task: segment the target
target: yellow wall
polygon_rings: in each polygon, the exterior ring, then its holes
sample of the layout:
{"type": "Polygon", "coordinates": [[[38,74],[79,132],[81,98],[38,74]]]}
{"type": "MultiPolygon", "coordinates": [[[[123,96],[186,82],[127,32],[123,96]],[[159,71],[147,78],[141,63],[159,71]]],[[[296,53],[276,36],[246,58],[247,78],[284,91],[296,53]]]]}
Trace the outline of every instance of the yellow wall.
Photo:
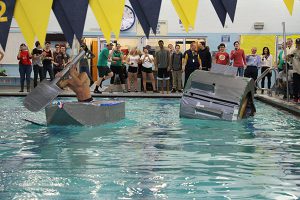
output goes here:
{"type": "Polygon", "coordinates": [[[244,49],[245,53],[247,54],[251,54],[251,49],[254,47],[258,48],[257,49],[257,54],[262,54],[262,51],[264,47],[268,47],[270,49],[270,53],[273,55],[276,55],[276,50],[275,52],[276,46],[276,35],[241,35],[241,48],[244,49]]]}

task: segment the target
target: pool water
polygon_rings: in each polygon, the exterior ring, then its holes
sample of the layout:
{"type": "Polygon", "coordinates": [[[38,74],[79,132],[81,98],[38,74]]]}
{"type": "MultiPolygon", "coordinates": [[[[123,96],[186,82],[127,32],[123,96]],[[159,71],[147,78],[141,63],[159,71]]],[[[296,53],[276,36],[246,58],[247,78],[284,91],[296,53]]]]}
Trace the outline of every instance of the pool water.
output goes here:
{"type": "Polygon", "coordinates": [[[0,133],[0,199],[78,199],[82,200],[93,199],[233,199],[298,199],[300,195],[300,121],[296,118],[260,102],[256,102],[258,114],[253,118],[238,122],[189,120],[179,118],[179,99],[126,99],[126,119],[114,124],[109,124],[96,127],[48,127],[35,125],[22,120],[27,119],[45,123],[44,111],[36,114],[31,113],[22,106],[22,98],[4,97],[0,99],[1,116],[0,121],[1,128],[0,133]]]}

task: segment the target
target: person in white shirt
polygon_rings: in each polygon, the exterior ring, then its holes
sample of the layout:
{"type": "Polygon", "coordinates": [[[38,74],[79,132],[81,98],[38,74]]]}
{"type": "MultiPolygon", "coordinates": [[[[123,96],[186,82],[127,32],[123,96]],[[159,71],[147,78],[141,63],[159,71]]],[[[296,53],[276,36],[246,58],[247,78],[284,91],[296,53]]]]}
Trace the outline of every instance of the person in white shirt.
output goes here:
{"type": "MultiPolygon", "coordinates": [[[[268,47],[264,47],[261,59],[261,73],[265,73],[263,72],[273,67],[273,58],[268,47]]],[[[268,83],[268,89],[272,88],[271,87],[271,82],[272,72],[269,72],[266,76],[262,78],[262,82],[261,83],[262,89],[264,88],[265,82],[265,78],[267,75],[268,83]]],[[[261,92],[263,95],[264,91],[265,90],[263,90],[261,92]]]]}
{"type": "Polygon", "coordinates": [[[142,72],[144,93],[148,92],[147,91],[146,85],[147,75],[150,77],[152,83],[153,91],[154,93],[158,93],[155,83],[155,81],[152,69],[154,65],[154,57],[151,55],[149,53],[147,48],[144,48],[143,50],[144,54],[141,58],[142,66],[142,72]]]}
{"type": "Polygon", "coordinates": [[[138,74],[138,65],[140,61],[140,57],[138,53],[137,49],[135,46],[130,52],[127,58],[127,64],[129,65],[128,72],[128,80],[127,78],[128,84],[128,92],[132,91],[131,90],[131,82],[133,78],[134,84],[135,92],[138,92],[137,88],[138,86],[137,76],[138,74]]]}

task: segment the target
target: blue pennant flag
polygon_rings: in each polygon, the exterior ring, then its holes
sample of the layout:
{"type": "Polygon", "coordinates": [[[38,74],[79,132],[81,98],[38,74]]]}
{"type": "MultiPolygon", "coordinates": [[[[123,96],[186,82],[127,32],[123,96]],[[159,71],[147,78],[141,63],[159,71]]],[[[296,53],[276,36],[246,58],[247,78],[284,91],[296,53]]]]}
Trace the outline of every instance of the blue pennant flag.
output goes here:
{"type": "Polygon", "coordinates": [[[67,19],[72,28],[73,32],[78,40],[80,41],[83,35],[84,27],[87,13],[88,7],[88,0],[75,0],[77,1],[71,0],[59,0],[60,4],[61,5],[67,19]]]}
{"type": "Polygon", "coordinates": [[[2,47],[5,52],[8,36],[9,32],[13,16],[15,5],[16,0],[1,0],[0,3],[0,15],[0,44],[2,47]]]}
{"type": "Polygon", "coordinates": [[[222,2],[231,19],[232,22],[234,22],[235,12],[236,12],[237,0],[222,0],[222,2]]]}
{"type": "Polygon", "coordinates": [[[147,38],[149,38],[150,32],[151,27],[155,35],[156,33],[156,31],[159,17],[161,6],[162,0],[150,0],[152,1],[146,0],[129,0],[134,10],[147,38]]]}
{"type": "Polygon", "coordinates": [[[143,9],[147,19],[154,33],[155,34],[156,34],[156,30],[157,28],[158,22],[161,6],[162,0],[150,0],[152,1],[146,0],[140,0],[140,2],[142,9],[143,9]]]}
{"type": "Polygon", "coordinates": [[[223,0],[211,0],[211,2],[221,22],[223,27],[225,26],[226,17],[227,13],[226,9],[223,4],[222,1],[223,0]]]}
{"type": "Polygon", "coordinates": [[[133,9],[134,10],[137,17],[145,34],[148,39],[149,37],[150,31],[150,27],[151,27],[147,19],[139,0],[129,0],[133,9]]]}

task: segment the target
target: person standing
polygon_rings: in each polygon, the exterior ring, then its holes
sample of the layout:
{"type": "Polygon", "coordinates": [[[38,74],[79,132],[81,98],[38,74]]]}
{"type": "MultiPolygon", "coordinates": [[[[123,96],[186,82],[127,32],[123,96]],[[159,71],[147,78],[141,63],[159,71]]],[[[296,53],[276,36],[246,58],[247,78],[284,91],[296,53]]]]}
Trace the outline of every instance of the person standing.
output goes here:
{"type": "Polygon", "coordinates": [[[252,78],[255,82],[258,76],[258,68],[260,67],[261,63],[261,57],[255,53],[257,53],[257,48],[255,47],[254,46],[251,50],[251,54],[246,57],[246,60],[247,66],[245,70],[244,76],[250,78],[252,78]]]}
{"type": "Polygon", "coordinates": [[[48,41],[46,41],[45,44],[45,49],[44,49],[42,54],[43,56],[43,62],[44,78],[48,77],[47,76],[47,71],[49,74],[51,82],[54,78],[54,76],[52,64],[53,58],[52,52],[50,48],[51,43],[48,41]]]}
{"type": "Polygon", "coordinates": [[[19,71],[20,75],[21,89],[19,92],[24,92],[24,84],[26,78],[27,93],[28,92],[30,92],[30,77],[32,70],[32,64],[30,60],[32,57],[32,56],[29,51],[27,46],[25,44],[21,44],[20,47],[19,52],[17,56],[17,58],[19,61],[19,71]]]}
{"type": "Polygon", "coordinates": [[[61,58],[62,58],[60,54],[61,54],[60,51],[60,46],[61,45],[57,44],[55,46],[55,51],[53,53],[53,59],[52,64],[53,62],[53,69],[54,75],[55,77],[57,73],[63,70],[62,62],[61,58]]]}
{"type": "Polygon", "coordinates": [[[44,78],[44,73],[42,59],[42,54],[43,50],[41,46],[39,41],[38,40],[35,44],[36,48],[33,49],[32,54],[32,60],[34,75],[34,87],[38,86],[37,85],[37,80],[39,76],[40,80],[41,83],[44,78]]]}
{"type": "Polygon", "coordinates": [[[294,96],[294,101],[295,103],[299,103],[300,101],[299,97],[300,91],[300,38],[297,38],[296,41],[296,49],[291,52],[292,53],[288,55],[288,61],[291,61],[293,65],[293,86],[294,92],[293,90],[294,96]]]}
{"type": "Polygon", "coordinates": [[[161,39],[158,43],[159,47],[159,49],[155,54],[155,69],[157,72],[157,80],[161,82],[161,92],[164,93],[164,82],[162,81],[166,80],[167,94],[169,91],[170,82],[169,84],[170,76],[169,77],[170,66],[170,52],[166,49],[164,47],[164,43],[161,39]]]}
{"type": "Polygon", "coordinates": [[[237,76],[239,76],[243,77],[244,75],[244,69],[246,65],[246,59],[245,54],[243,49],[240,49],[240,43],[237,41],[235,41],[234,44],[235,49],[231,51],[230,58],[232,61],[233,59],[233,66],[238,68],[237,72],[237,76]]]}
{"type": "Polygon", "coordinates": [[[184,55],[183,71],[185,72],[185,82],[184,86],[185,86],[191,74],[196,70],[201,70],[202,68],[202,62],[200,57],[197,51],[197,46],[195,42],[192,42],[190,45],[190,49],[185,52],[184,55]]]}
{"type": "Polygon", "coordinates": [[[199,51],[198,51],[200,58],[202,62],[202,70],[209,71],[210,71],[212,64],[212,60],[210,51],[208,45],[207,47],[205,41],[201,41],[199,44],[199,51]]]}
{"type": "MultiPolygon", "coordinates": [[[[295,49],[294,45],[293,44],[293,40],[292,38],[288,38],[286,42],[287,46],[286,47],[286,52],[287,54],[285,55],[292,55],[292,53],[295,49]]],[[[293,63],[292,65],[292,60],[284,58],[287,63],[288,67],[288,69],[292,69],[293,63]]]]}
{"type": "Polygon", "coordinates": [[[61,46],[60,44],[60,55],[61,57],[63,70],[69,63],[70,61],[70,56],[66,51],[66,47],[63,43],[61,46]]]}
{"type": "Polygon", "coordinates": [[[107,44],[106,48],[105,48],[100,52],[97,65],[99,78],[95,83],[96,85],[94,91],[94,93],[98,93],[100,94],[103,92],[99,91],[99,87],[103,88],[102,87],[102,82],[110,78],[114,75],[110,68],[108,66],[108,60],[110,59],[109,55],[109,51],[112,50],[114,44],[110,43],[108,44],[107,44]]]}
{"type": "Polygon", "coordinates": [[[181,51],[180,50],[180,46],[178,45],[175,46],[175,51],[171,56],[171,68],[173,80],[173,87],[171,93],[175,93],[176,91],[176,90],[180,93],[182,93],[182,65],[183,55],[181,51]]]}
{"type": "Polygon", "coordinates": [[[218,50],[219,50],[216,54],[215,56],[216,60],[216,64],[225,65],[229,65],[230,61],[229,55],[225,50],[226,47],[224,43],[222,43],[218,46],[218,50]]]}
{"type": "Polygon", "coordinates": [[[146,93],[147,93],[147,89],[146,85],[147,81],[147,74],[150,78],[152,83],[153,92],[155,93],[158,93],[155,83],[155,80],[154,75],[152,69],[154,65],[154,58],[153,56],[149,54],[149,51],[147,47],[144,47],[143,49],[144,55],[141,56],[142,70],[143,88],[143,92],[146,93]]]}
{"type": "Polygon", "coordinates": [[[130,51],[130,52],[127,58],[127,64],[129,65],[128,72],[128,92],[132,91],[131,90],[131,86],[132,76],[133,78],[134,85],[135,89],[135,92],[138,92],[137,88],[138,86],[138,82],[137,78],[138,72],[138,64],[140,60],[140,56],[139,55],[136,47],[130,51]]]}
{"type": "MultiPolygon", "coordinates": [[[[263,73],[267,70],[268,70],[273,67],[273,59],[272,55],[271,55],[268,47],[264,47],[263,50],[261,61],[261,67],[262,65],[261,72],[262,73],[263,73]]],[[[261,94],[265,93],[264,92],[265,78],[267,76],[268,82],[268,89],[272,88],[271,87],[271,81],[272,73],[271,70],[268,74],[262,78],[262,82],[261,83],[262,89],[261,94]]]]}
{"type": "Polygon", "coordinates": [[[115,84],[116,75],[118,75],[120,79],[122,89],[125,94],[128,91],[126,90],[125,89],[125,78],[124,73],[122,68],[123,62],[123,54],[121,51],[121,46],[122,45],[118,44],[116,45],[116,49],[112,51],[111,56],[112,60],[110,68],[113,73],[113,77],[111,79],[110,84],[113,85],[115,84]]]}
{"type": "Polygon", "coordinates": [[[82,43],[80,48],[80,52],[83,51],[85,51],[85,55],[84,56],[80,61],[79,65],[79,69],[80,73],[85,72],[88,76],[90,80],[90,84],[93,85],[93,80],[90,73],[89,62],[89,60],[94,58],[95,56],[88,48],[86,44],[87,43],[82,43]]]}

